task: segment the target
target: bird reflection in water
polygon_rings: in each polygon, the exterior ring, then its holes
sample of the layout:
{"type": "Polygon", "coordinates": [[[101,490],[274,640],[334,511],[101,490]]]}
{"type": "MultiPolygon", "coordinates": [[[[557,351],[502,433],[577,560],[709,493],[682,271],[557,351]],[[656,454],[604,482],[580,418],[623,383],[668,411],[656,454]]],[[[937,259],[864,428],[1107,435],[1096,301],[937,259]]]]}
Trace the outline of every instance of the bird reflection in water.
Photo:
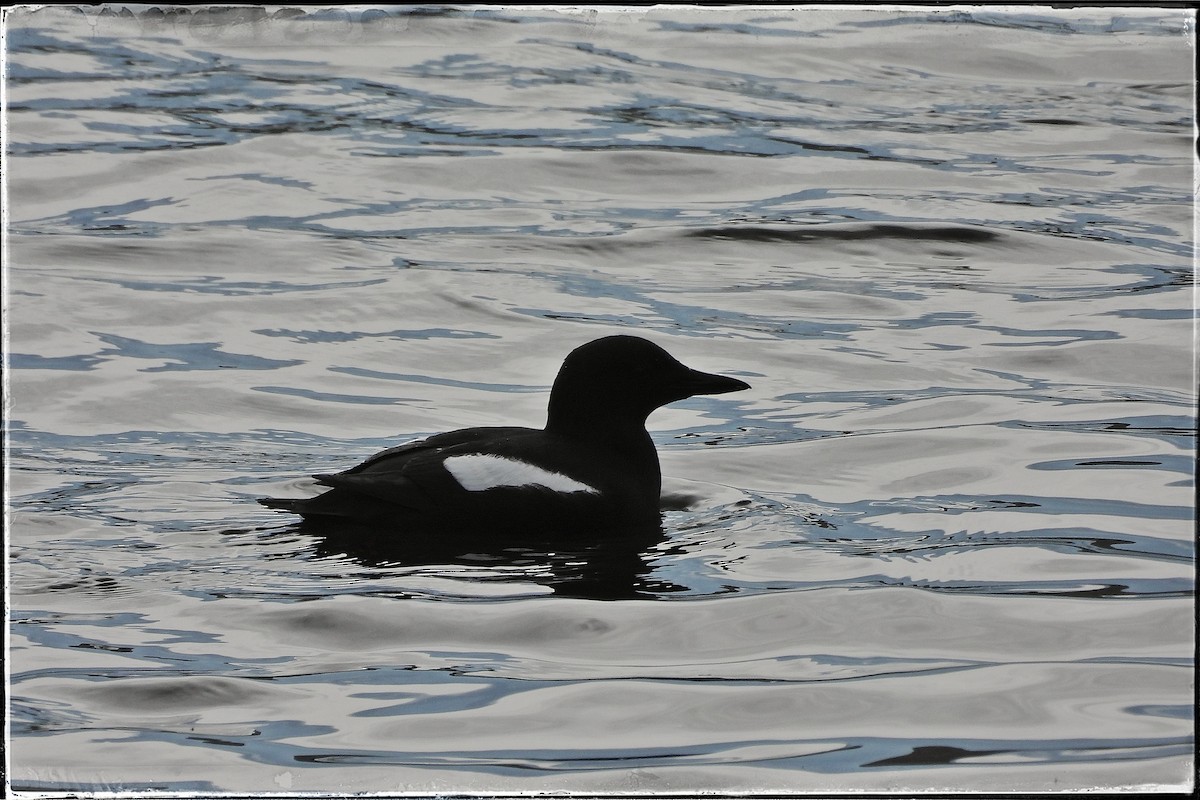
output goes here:
{"type": "Polygon", "coordinates": [[[378,528],[343,522],[335,524],[311,520],[288,526],[285,532],[301,534],[312,542],[312,554],[321,558],[347,558],[367,568],[386,569],[423,567],[476,568],[484,571],[474,579],[491,582],[510,580],[535,583],[551,589],[558,596],[599,600],[652,599],[666,594],[683,591],[687,588],[653,576],[652,559],[664,553],[657,548],[667,539],[661,524],[631,528],[578,540],[544,534],[525,534],[509,531],[498,537],[494,531],[448,535],[414,535],[413,531],[394,532],[391,536],[381,536],[378,528]]]}

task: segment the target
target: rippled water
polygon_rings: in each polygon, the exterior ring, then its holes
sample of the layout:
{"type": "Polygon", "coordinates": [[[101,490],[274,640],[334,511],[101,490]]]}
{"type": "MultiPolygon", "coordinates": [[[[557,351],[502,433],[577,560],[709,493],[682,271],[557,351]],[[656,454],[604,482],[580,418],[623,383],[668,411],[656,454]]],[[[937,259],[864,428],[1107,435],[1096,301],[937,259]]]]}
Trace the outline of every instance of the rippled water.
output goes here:
{"type": "Polygon", "coordinates": [[[1181,10],[964,11],[852,9],[278,11],[100,13],[56,7],[7,15],[7,316],[11,785],[22,790],[377,791],[1026,790],[1188,784],[1193,746],[1194,431],[1192,177],[1194,15],[1181,10]],[[380,552],[303,533],[253,499],[311,492],[310,473],[343,469],[387,445],[466,425],[539,424],[561,356],[578,343],[619,331],[649,336],[693,367],[745,377],[752,391],[681,402],[651,417],[670,492],[661,537],[631,547],[596,543],[478,553],[380,552]]]}

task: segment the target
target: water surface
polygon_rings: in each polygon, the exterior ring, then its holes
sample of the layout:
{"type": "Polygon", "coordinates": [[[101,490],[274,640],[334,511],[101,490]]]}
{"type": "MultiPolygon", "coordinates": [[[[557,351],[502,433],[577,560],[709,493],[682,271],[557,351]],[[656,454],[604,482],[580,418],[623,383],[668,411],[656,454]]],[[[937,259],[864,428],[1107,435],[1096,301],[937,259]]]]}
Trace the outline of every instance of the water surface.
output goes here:
{"type": "Polygon", "coordinates": [[[60,7],[7,14],[7,327],[11,786],[29,791],[763,791],[1018,790],[1183,785],[1192,762],[1195,405],[1192,212],[1194,15],[1178,10],[655,9],[633,12],[533,9],[82,12],[60,7]],[[661,535],[628,547],[601,543],[416,557],[312,537],[253,499],[313,492],[309,474],[344,469],[380,448],[458,426],[540,423],[559,360],[576,344],[617,332],[648,336],[694,367],[743,377],[752,391],[680,402],[650,417],[670,495],[661,535]]]}

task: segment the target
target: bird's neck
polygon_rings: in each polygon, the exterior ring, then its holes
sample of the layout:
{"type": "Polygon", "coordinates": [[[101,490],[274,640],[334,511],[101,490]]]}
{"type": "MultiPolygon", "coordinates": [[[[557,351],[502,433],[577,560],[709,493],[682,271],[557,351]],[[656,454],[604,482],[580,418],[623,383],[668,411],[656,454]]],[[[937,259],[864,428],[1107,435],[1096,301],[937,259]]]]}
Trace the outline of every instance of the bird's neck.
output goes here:
{"type": "Polygon", "coordinates": [[[577,412],[578,404],[555,402],[556,398],[552,396],[545,429],[548,433],[601,446],[616,452],[641,468],[646,470],[652,463],[655,473],[658,468],[657,454],[652,441],[645,427],[645,416],[592,408],[586,413],[577,412]]]}
{"type": "Polygon", "coordinates": [[[593,411],[586,414],[580,414],[568,408],[564,408],[551,403],[545,428],[548,432],[576,439],[593,442],[635,445],[650,444],[650,439],[645,427],[645,419],[634,415],[619,415],[593,411]]]}

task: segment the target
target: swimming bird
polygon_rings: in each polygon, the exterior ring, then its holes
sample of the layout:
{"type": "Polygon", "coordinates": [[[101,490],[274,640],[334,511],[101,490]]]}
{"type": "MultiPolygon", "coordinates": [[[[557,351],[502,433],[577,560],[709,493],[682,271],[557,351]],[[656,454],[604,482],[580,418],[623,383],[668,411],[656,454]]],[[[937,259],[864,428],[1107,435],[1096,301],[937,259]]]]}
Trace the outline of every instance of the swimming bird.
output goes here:
{"type": "Polygon", "coordinates": [[[545,428],[481,427],[456,430],[384,450],[345,472],[312,476],[329,491],[309,499],[261,499],[262,505],[302,515],[306,522],[367,524],[422,532],[505,531],[542,535],[659,525],[660,468],[656,449],[644,425],[651,411],[690,396],[727,393],[751,388],[740,379],[702,372],[683,365],[657,344],[636,336],[616,335],[594,340],[568,353],[551,388],[545,428]]]}

